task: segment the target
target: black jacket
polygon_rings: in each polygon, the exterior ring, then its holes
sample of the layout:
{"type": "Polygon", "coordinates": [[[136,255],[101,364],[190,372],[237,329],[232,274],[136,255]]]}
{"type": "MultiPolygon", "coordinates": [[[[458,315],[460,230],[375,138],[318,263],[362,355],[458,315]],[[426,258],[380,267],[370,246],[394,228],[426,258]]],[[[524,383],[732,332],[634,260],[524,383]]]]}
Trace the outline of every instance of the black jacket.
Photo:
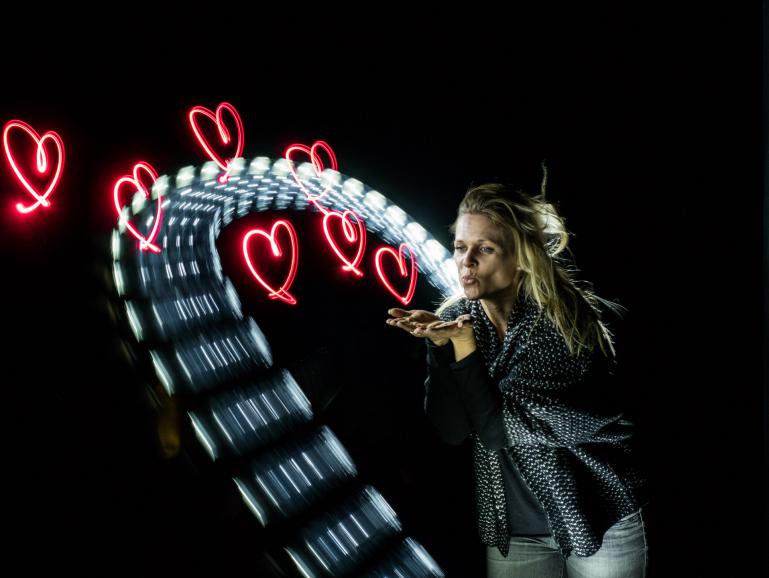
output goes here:
{"type": "Polygon", "coordinates": [[[646,502],[644,482],[635,467],[630,443],[634,426],[618,410],[609,377],[611,365],[597,347],[592,353],[584,349],[577,355],[570,355],[562,336],[535,301],[522,295],[512,311],[504,341],[500,343],[493,326],[478,301],[461,300],[444,311],[440,317],[449,320],[471,312],[478,350],[457,364],[445,356],[450,346],[436,348],[428,339],[428,376],[426,382],[425,411],[444,441],[459,445],[470,435],[473,445],[477,519],[481,541],[507,555],[510,537],[501,467],[502,452],[508,452],[524,481],[544,509],[550,529],[565,558],[571,553],[586,557],[599,550],[604,532],[621,518],[638,510],[646,502]]]}

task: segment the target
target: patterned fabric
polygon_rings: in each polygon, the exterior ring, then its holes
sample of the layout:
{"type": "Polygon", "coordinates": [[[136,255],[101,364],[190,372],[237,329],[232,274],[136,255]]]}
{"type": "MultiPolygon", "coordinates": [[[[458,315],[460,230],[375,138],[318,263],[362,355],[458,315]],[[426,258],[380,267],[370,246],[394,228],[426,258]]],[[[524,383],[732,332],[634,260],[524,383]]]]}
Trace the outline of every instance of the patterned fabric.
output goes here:
{"type": "Polygon", "coordinates": [[[618,520],[638,510],[645,503],[644,481],[634,467],[630,445],[633,426],[609,403],[601,390],[602,379],[608,367],[597,347],[593,353],[584,349],[577,355],[570,355],[565,341],[545,313],[533,299],[524,296],[518,300],[510,315],[504,339],[501,343],[479,300],[471,301],[463,298],[443,311],[439,317],[450,321],[465,313],[472,313],[475,338],[488,370],[489,382],[485,387],[497,387],[503,394],[502,412],[508,448],[495,451],[486,449],[476,434],[472,432],[477,520],[481,541],[488,546],[496,546],[503,556],[507,555],[510,536],[507,525],[505,496],[500,452],[508,452],[526,483],[543,506],[553,535],[565,558],[571,553],[587,557],[599,550],[603,533],[618,520]]]}

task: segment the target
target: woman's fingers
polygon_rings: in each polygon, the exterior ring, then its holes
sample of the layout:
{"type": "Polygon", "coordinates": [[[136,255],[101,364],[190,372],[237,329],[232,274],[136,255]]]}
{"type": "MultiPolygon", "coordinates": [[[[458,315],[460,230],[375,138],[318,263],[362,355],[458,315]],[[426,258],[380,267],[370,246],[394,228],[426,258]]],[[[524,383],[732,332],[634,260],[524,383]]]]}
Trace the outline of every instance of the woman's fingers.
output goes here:
{"type": "Polygon", "coordinates": [[[434,321],[438,319],[433,313],[423,310],[406,310],[398,308],[393,308],[388,310],[388,312],[394,319],[389,320],[390,324],[395,321],[401,320],[418,323],[426,323],[434,321]]]}
{"type": "Polygon", "coordinates": [[[398,317],[399,318],[408,315],[410,312],[406,310],[398,308],[392,308],[387,310],[388,314],[394,317],[398,317]]]}
{"type": "Polygon", "coordinates": [[[450,337],[458,334],[460,329],[465,329],[472,324],[473,319],[471,315],[464,315],[452,321],[437,321],[425,325],[421,325],[423,335],[439,337],[450,337]]]}
{"type": "Polygon", "coordinates": [[[457,326],[455,322],[442,322],[435,324],[431,324],[421,329],[425,332],[434,335],[446,335],[450,334],[455,330],[457,326]]]}
{"type": "Polygon", "coordinates": [[[412,334],[416,327],[414,323],[402,320],[403,319],[396,319],[392,324],[412,334]]]}
{"type": "Polygon", "coordinates": [[[407,310],[399,308],[392,308],[387,311],[393,318],[385,320],[388,325],[399,327],[413,335],[432,337],[446,338],[454,335],[461,326],[458,321],[462,319],[464,324],[471,316],[465,316],[452,321],[444,321],[440,319],[434,314],[428,311],[420,310],[407,310]]]}

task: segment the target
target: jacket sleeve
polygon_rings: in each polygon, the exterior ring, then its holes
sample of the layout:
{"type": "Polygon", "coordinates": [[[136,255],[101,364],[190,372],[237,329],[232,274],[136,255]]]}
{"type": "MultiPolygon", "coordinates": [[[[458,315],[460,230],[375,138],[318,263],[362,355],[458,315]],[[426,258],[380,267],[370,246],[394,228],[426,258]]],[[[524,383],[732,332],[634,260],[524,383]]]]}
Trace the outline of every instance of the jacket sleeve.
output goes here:
{"type": "Polygon", "coordinates": [[[452,374],[450,366],[454,360],[454,353],[452,343],[442,346],[436,346],[427,338],[427,369],[428,375],[425,381],[425,397],[424,410],[442,440],[452,445],[459,445],[465,440],[471,431],[471,427],[460,392],[458,385],[452,374]]]}
{"type": "Polygon", "coordinates": [[[621,419],[621,415],[614,412],[599,399],[600,389],[594,381],[597,377],[590,370],[594,353],[583,352],[578,356],[569,356],[567,351],[553,346],[553,340],[539,342],[535,340],[516,356],[513,371],[504,379],[503,392],[489,376],[481,353],[477,350],[459,362],[450,365],[473,429],[487,449],[494,450],[515,445],[545,445],[553,447],[570,447],[588,442],[609,441],[624,433],[608,427],[621,419]]]}

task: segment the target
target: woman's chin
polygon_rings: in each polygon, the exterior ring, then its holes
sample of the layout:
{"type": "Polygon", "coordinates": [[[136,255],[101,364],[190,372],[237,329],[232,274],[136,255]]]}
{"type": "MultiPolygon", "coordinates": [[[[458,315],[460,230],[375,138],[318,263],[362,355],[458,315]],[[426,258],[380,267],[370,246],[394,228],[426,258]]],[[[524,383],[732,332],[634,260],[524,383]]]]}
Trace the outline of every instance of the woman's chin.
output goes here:
{"type": "Polygon", "coordinates": [[[466,298],[470,300],[475,300],[479,298],[480,292],[476,284],[471,284],[473,285],[468,285],[464,286],[463,290],[466,298]]]}

